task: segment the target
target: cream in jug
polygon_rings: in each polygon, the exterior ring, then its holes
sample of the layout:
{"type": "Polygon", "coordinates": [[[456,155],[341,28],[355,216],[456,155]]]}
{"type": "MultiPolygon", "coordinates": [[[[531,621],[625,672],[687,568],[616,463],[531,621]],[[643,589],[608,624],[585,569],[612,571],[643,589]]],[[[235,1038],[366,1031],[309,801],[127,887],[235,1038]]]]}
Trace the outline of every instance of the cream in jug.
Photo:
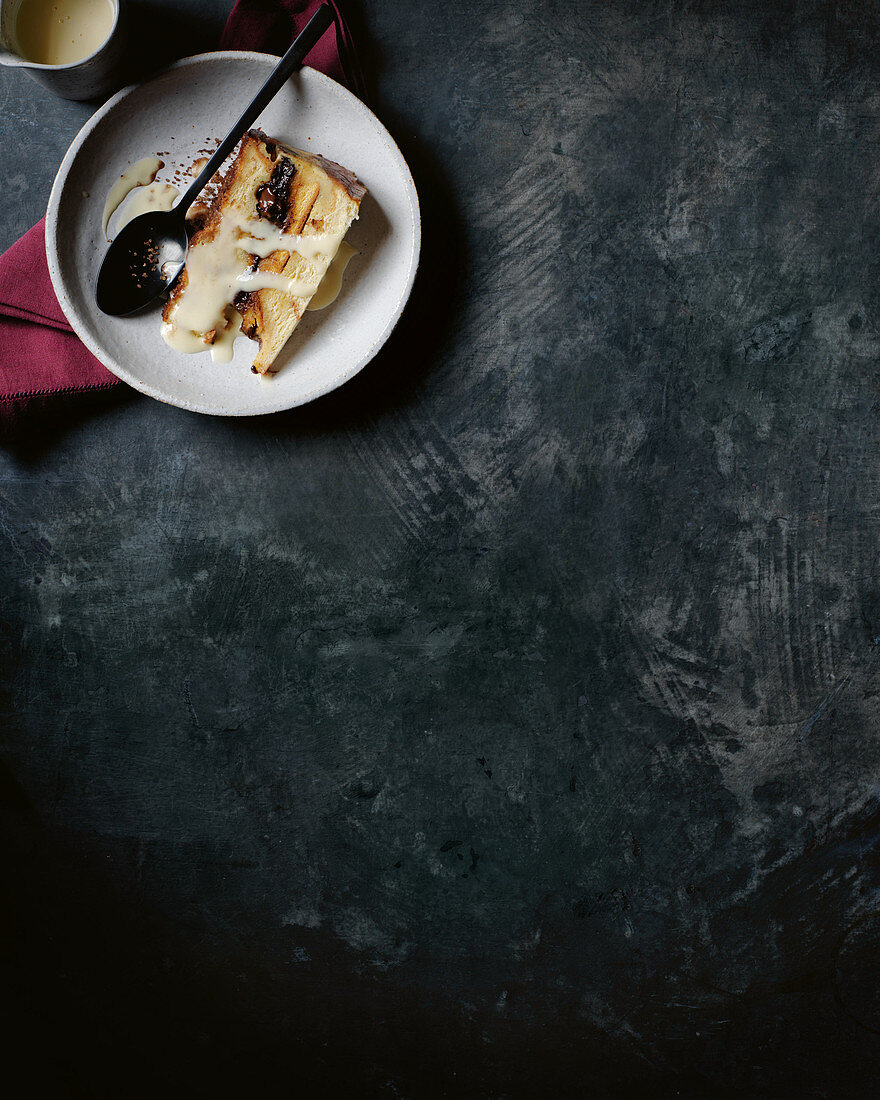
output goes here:
{"type": "Polygon", "coordinates": [[[115,16],[114,5],[108,0],[22,0],[15,26],[15,35],[20,52],[25,59],[39,64],[66,65],[78,62],[96,52],[107,39],[113,28],[115,16]]]}

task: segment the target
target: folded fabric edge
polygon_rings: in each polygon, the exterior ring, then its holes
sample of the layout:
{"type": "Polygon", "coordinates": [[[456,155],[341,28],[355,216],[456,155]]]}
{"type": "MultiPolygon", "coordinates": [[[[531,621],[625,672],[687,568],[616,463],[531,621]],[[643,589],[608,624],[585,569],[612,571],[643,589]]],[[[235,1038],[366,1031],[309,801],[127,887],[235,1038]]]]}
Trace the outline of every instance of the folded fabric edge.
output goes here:
{"type": "Polygon", "coordinates": [[[341,65],[350,89],[362,99],[366,101],[366,82],[364,74],[347,22],[335,0],[330,1],[335,14],[335,25],[338,51],[341,65]]]}
{"type": "Polygon", "coordinates": [[[67,333],[74,333],[68,322],[63,322],[39,312],[26,309],[26,308],[12,305],[0,299],[0,315],[29,322],[33,322],[67,333]]]}
{"type": "Polygon", "coordinates": [[[36,398],[87,392],[97,390],[112,388],[121,384],[121,379],[113,379],[104,382],[83,384],[79,386],[71,386],[60,388],[46,388],[35,390],[4,394],[0,392],[0,402],[8,402],[26,400],[32,398],[36,398]]]}

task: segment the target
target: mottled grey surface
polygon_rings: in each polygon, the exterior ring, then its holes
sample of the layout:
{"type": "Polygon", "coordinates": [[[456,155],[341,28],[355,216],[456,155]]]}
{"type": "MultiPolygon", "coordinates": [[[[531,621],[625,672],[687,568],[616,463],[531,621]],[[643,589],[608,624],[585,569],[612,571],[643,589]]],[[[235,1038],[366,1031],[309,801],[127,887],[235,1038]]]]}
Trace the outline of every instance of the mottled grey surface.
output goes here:
{"type": "MultiPolygon", "coordinates": [[[[378,108],[412,163],[423,204],[427,244],[412,307],[386,351],[350,386],[310,407],[257,422],[213,421],[122,393],[40,420],[2,452],[3,805],[3,979],[12,1057],[58,1096],[349,1096],[450,1097],[629,1096],[874,1097],[880,1065],[880,582],[879,6],[836,3],[407,3],[368,1],[354,9],[378,108]]],[[[89,108],[55,101],[19,74],[3,71],[2,246],[40,217],[57,163],[89,108]]],[[[199,16],[199,49],[217,37],[227,4],[206,1],[162,8],[199,16]]]]}

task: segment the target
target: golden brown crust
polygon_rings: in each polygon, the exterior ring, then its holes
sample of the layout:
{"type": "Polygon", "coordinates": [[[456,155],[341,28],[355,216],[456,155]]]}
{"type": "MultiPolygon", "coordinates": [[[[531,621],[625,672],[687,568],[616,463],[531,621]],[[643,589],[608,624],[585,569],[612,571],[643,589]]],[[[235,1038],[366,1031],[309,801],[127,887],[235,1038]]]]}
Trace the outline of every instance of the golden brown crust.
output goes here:
{"type": "Polygon", "coordinates": [[[366,187],[358,181],[354,174],[342,166],[320,155],[295,150],[294,153],[300,158],[311,163],[337,182],[345,189],[350,199],[359,204],[367,192],[366,187]]]}
{"type": "Polygon", "coordinates": [[[359,204],[368,190],[360,183],[352,172],[343,166],[320,155],[293,148],[271,139],[261,130],[254,128],[247,133],[265,146],[270,156],[274,157],[278,148],[289,156],[309,162],[340,184],[346,191],[351,199],[359,204]]]}

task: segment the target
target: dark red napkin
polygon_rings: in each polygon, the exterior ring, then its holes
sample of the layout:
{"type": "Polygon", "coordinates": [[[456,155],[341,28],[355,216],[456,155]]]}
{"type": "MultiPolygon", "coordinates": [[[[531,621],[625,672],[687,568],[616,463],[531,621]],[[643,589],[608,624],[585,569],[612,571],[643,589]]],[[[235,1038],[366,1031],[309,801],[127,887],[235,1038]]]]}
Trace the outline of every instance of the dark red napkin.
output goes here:
{"type": "MultiPolygon", "coordinates": [[[[22,413],[36,405],[47,404],[65,396],[105,389],[121,383],[98,362],[73,333],[62,312],[50,282],[45,250],[44,220],[40,221],[0,257],[0,430],[12,428],[22,413]]],[[[319,6],[320,0],[238,0],[229,16],[218,47],[282,54],[319,6]]],[[[336,28],[327,32],[306,59],[308,64],[363,95],[363,76],[351,43],[350,33],[337,3],[331,2],[336,18],[336,28]]]]}
{"type": "MultiPolygon", "coordinates": [[[[238,0],[227,21],[218,48],[222,50],[251,50],[282,55],[305,26],[320,5],[320,0],[238,0]]],[[[335,16],[335,36],[332,30],[325,34],[307,57],[306,63],[348,87],[360,97],[365,98],[364,79],[348,26],[338,3],[328,0],[335,16]]]]}

